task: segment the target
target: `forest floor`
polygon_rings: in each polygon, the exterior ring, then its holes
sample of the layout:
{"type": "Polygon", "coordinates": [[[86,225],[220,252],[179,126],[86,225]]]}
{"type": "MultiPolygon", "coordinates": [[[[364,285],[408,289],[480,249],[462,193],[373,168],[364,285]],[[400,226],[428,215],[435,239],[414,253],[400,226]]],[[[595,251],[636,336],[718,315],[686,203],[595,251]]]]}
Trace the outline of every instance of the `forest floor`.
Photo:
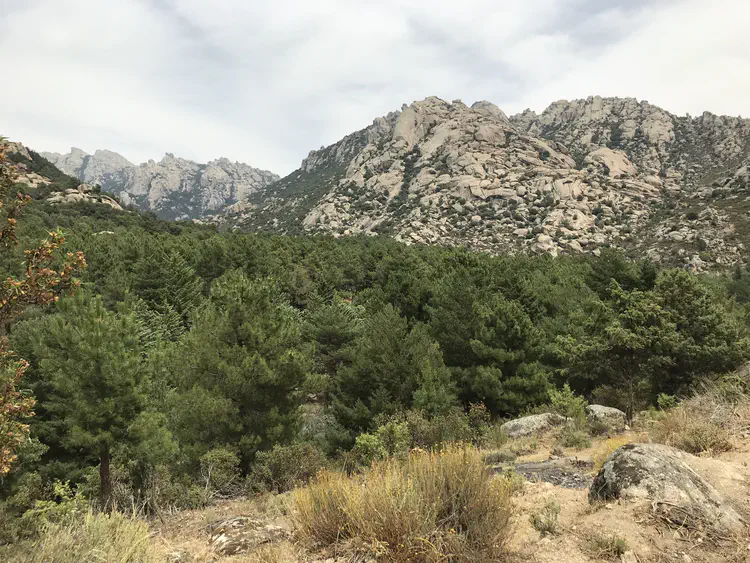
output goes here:
{"type": "MultiPolygon", "coordinates": [[[[516,513],[513,520],[513,531],[506,560],[512,562],[547,563],[570,563],[604,561],[621,561],[629,563],[689,563],[750,563],[750,538],[717,539],[686,526],[667,525],[655,518],[649,502],[618,501],[590,504],[588,498],[589,487],[594,475],[594,463],[625,442],[649,442],[649,433],[635,431],[611,437],[595,438],[588,449],[556,448],[554,434],[533,440],[534,451],[517,457],[514,461],[493,466],[498,473],[513,470],[525,478],[515,497],[516,513]],[[550,533],[542,535],[531,521],[533,515],[543,514],[556,506],[560,508],[550,533]]],[[[258,563],[307,562],[343,563],[376,560],[351,553],[320,552],[295,542],[291,514],[293,504],[291,493],[281,495],[269,495],[247,500],[226,501],[202,510],[185,511],[152,524],[152,542],[165,561],[182,562],[253,562],[258,563]],[[271,542],[242,555],[221,555],[217,553],[215,523],[239,518],[248,517],[277,532],[281,540],[271,542]]],[[[741,513],[750,514],[750,438],[735,439],[733,450],[713,457],[701,457],[694,469],[718,490],[741,513]]]]}

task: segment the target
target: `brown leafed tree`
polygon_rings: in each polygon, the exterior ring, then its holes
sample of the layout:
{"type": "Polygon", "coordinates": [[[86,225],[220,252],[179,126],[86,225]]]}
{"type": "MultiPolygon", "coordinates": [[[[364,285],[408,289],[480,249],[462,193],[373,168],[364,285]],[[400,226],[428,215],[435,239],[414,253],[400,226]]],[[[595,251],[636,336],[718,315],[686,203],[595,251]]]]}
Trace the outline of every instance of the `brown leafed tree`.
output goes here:
{"type": "MultiPolygon", "coordinates": [[[[0,283],[0,477],[7,474],[16,458],[16,451],[29,434],[28,419],[33,415],[34,399],[26,395],[19,389],[21,380],[28,366],[26,361],[17,357],[8,347],[6,334],[11,323],[30,305],[44,305],[58,300],[61,295],[72,293],[80,283],[74,276],[87,265],[83,253],[68,253],[59,267],[54,266],[56,252],[64,242],[64,238],[60,232],[51,232],[48,239],[43,240],[37,248],[25,250],[24,272],[18,277],[9,277],[0,283]]],[[[17,243],[16,232],[18,218],[22,210],[30,201],[30,197],[19,194],[12,196],[10,192],[17,175],[15,167],[7,159],[8,144],[5,138],[0,138],[0,248],[7,250],[17,243]]]]}

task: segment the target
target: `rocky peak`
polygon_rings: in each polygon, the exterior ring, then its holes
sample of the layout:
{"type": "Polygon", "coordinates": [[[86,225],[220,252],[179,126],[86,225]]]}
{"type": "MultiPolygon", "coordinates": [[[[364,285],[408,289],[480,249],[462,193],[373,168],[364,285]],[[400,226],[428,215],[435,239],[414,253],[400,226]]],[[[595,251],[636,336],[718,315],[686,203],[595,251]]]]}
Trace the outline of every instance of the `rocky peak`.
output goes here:
{"type": "Polygon", "coordinates": [[[670,189],[692,190],[709,170],[731,166],[748,153],[750,134],[750,120],[726,116],[717,116],[708,112],[699,117],[677,116],[649,103],[631,98],[603,98],[599,96],[591,96],[585,99],[556,101],[539,115],[528,110],[511,118],[511,122],[518,128],[542,137],[561,142],[573,152],[587,153],[597,146],[604,146],[624,152],[640,169],[656,175],[661,174],[671,184],[670,189]]]}
{"type": "Polygon", "coordinates": [[[124,168],[134,166],[120,154],[106,150],[97,150],[93,156],[76,147],[72,147],[70,153],[64,154],[43,152],[39,153],[64,173],[78,178],[83,182],[91,184],[101,184],[105,175],[118,171],[124,168]]]}
{"type": "Polygon", "coordinates": [[[63,172],[76,177],[88,184],[100,184],[105,191],[115,194],[125,204],[156,212],[163,217],[173,219],[197,218],[220,210],[246,198],[251,194],[278,179],[278,175],[237,162],[232,164],[227,158],[220,158],[204,165],[166,153],[159,162],[151,160],[136,166],[117,153],[109,150],[98,150],[91,156],[78,148],[72,148],[69,154],[41,153],[63,172]]]}
{"type": "Polygon", "coordinates": [[[472,104],[471,108],[478,111],[484,111],[488,113],[493,116],[498,117],[506,121],[507,121],[507,117],[503,111],[499,107],[492,103],[487,101],[478,101],[472,104]]]}
{"type": "Polygon", "coordinates": [[[748,153],[748,121],[709,114],[696,118],[676,116],[643,100],[592,96],[587,99],[555,102],[539,115],[529,110],[509,118],[496,105],[483,100],[470,105],[429,96],[374,120],[370,126],[309,154],[298,170],[237,206],[226,220],[241,227],[282,232],[323,232],[334,236],[387,233],[404,242],[459,245],[490,252],[599,253],[603,247],[618,248],[699,270],[743,261],[744,245],[733,233],[742,215],[728,213],[746,176],[741,166],[748,153]],[[710,194],[731,193],[725,203],[706,201],[710,194]]]}

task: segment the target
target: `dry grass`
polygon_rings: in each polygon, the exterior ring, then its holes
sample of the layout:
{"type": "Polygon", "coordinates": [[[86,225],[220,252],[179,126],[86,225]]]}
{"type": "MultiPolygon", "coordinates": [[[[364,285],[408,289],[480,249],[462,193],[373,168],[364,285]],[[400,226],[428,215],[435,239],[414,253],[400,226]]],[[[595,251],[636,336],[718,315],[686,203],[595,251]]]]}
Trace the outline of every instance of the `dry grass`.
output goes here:
{"type": "Polygon", "coordinates": [[[508,451],[517,456],[523,456],[535,453],[539,448],[539,440],[535,437],[520,437],[518,438],[509,439],[505,445],[504,450],[508,451]]]}
{"type": "Polygon", "coordinates": [[[7,561],[23,561],[29,563],[86,563],[93,562],[154,563],[158,560],[149,543],[149,527],[144,521],[118,513],[109,515],[89,513],[81,519],[65,524],[49,524],[42,531],[40,538],[35,541],[22,543],[12,546],[12,552],[0,552],[0,559],[7,555],[11,557],[7,561]]]}
{"type": "Polygon", "coordinates": [[[593,466],[592,471],[594,474],[598,474],[605,462],[611,455],[615,451],[624,445],[638,441],[637,437],[632,435],[621,435],[606,440],[600,443],[595,449],[592,454],[592,458],[593,466]]]}
{"type": "Polygon", "coordinates": [[[263,546],[249,554],[232,557],[225,559],[226,563],[290,563],[296,561],[302,560],[300,552],[290,543],[284,542],[279,544],[263,546]]]}
{"type": "Polygon", "coordinates": [[[548,535],[557,535],[561,532],[561,528],[559,520],[560,510],[560,503],[553,499],[549,499],[545,504],[541,510],[532,513],[530,517],[530,522],[535,529],[541,533],[542,537],[548,535]]]}
{"type": "Polygon", "coordinates": [[[665,444],[694,454],[707,453],[711,455],[731,450],[733,446],[730,432],[705,415],[702,409],[695,408],[695,404],[684,404],[669,412],[662,420],[656,423],[650,434],[655,442],[665,444]]]}
{"type": "Polygon", "coordinates": [[[741,437],[750,431],[750,396],[748,390],[750,383],[746,376],[739,373],[703,385],[699,392],[683,402],[677,407],[667,412],[665,416],[654,424],[651,434],[655,441],[676,447],[695,454],[705,453],[712,455],[733,449],[733,440],[741,437]]]}
{"type": "Polygon", "coordinates": [[[591,556],[598,559],[613,560],[623,555],[628,549],[628,544],[626,540],[616,535],[609,535],[596,533],[586,537],[584,543],[584,550],[591,556]]]}
{"type": "Polygon", "coordinates": [[[406,461],[386,461],[376,464],[360,478],[350,478],[334,473],[323,473],[314,484],[296,492],[296,523],[301,539],[326,546],[351,540],[368,547],[372,554],[385,556],[396,562],[447,562],[490,561],[500,556],[510,535],[510,522],[513,511],[510,488],[504,479],[492,477],[488,472],[480,453],[474,448],[452,447],[438,453],[419,452],[411,454],[406,461]]]}

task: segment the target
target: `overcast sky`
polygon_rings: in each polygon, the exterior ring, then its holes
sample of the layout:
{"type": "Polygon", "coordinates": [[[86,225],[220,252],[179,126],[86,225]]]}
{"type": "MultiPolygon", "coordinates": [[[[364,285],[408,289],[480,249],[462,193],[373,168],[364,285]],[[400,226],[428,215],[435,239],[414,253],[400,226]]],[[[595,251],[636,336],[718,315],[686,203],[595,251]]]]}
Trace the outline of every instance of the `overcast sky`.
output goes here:
{"type": "Polygon", "coordinates": [[[221,156],[284,174],[294,170],[309,150],[332,143],[406,103],[432,95],[469,104],[481,99],[493,101],[510,115],[528,107],[541,112],[551,101],[598,95],[635,96],[678,114],[703,112],[750,116],[750,2],[746,0],[409,0],[23,0],[0,0],[0,133],[40,150],[67,152],[72,145],[91,152],[98,148],[113,149],[135,162],[160,158],[166,151],[202,162],[221,156]]]}

